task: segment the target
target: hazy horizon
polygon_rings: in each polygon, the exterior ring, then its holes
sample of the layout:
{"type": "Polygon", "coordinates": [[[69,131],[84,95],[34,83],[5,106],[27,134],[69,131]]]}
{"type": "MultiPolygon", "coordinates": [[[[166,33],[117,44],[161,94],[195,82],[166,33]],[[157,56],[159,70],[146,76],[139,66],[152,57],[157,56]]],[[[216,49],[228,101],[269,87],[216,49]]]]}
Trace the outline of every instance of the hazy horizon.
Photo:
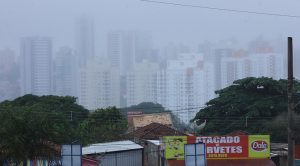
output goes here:
{"type": "MultiPolygon", "coordinates": [[[[29,0],[24,1],[8,0],[1,0],[0,13],[0,21],[2,25],[0,29],[0,49],[7,48],[13,49],[18,56],[20,38],[26,36],[47,36],[53,38],[54,48],[56,50],[62,46],[68,46],[74,49],[75,45],[75,29],[76,21],[82,16],[87,16],[94,20],[95,26],[95,41],[96,55],[105,55],[107,36],[108,31],[121,30],[131,30],[146,31],[152,33],[154,46],[159,47],[166,45],[170,42],[186,44],[195,47],[203,41],[208,41],[217,43],[221,40],[233,38],[237,40],[243,46],[248,42],[260,36],[264,36],[266,39],[273,40],[279,39],[286,40],[286,37],[291,36],[295,38],[295,46],[300,45],[297,39],[300,35],[299,29],[300,18],[284,17],[241,13],[229,12],[188,7],[152,3],[135,0],[108,0],[102,1],[90,0],[89,2],[77,0],[66,0],[62,1],[58,0],[45,1],[29,0]]],[[[174,1],[163,1],[185,4],[206,6],[230,9],[291,15],[300,15],[300,11],[296,7],[300,6],[300,2],[295,0],[283,1],[261,1],[257,0],[249,2],[243,2],[235,0],[230,0],[225,2],[215,1],[198,1],[194,0],[184,1],[180,0],[174,1]]]]}

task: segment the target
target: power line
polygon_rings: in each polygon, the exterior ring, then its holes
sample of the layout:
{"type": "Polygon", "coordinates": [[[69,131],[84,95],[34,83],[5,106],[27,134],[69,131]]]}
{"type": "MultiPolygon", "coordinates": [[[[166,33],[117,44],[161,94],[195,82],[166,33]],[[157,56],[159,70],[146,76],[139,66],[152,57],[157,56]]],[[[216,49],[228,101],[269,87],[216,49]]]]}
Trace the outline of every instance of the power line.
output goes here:
{"type": "Polygon", "coordinates": [[[299,20],[300,16],[298,15],[293,15],[285,14],[273,13],[261,12],[255,11],[241,10],[225,8],[221,8],[208,6],[195,5],[187,4],[178,3],[168,2],[152,0],[140,0],[140,1],[152,3],[168,5],[178,6],[187,7],[199,8],[211,10],[223,11],[227,12],[240,13],[254,14],[258,15],[275,16],[281,17],[298,18],[299,20]]]}

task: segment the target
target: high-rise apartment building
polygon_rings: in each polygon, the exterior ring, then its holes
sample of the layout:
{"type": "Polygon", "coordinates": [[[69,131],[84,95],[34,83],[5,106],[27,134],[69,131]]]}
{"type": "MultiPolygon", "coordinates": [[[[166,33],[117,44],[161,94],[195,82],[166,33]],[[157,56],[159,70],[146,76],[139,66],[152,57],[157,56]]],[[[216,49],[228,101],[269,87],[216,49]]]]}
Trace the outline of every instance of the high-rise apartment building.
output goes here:
{"type": "Polygon", "coordinates": [[[134,68],[133,71],[127,73],[126,78],[126,96],[127,106],[130,106],[139,104],[143,102],[157,102],[157,72],[159,71],[159,67],[158,63],[155,63],[147,61],[142,61],[144,62],[137,63],[134,68]]]}
{"type": "Polygon", "coordinates": [[[220,67],[221,71],[221,88],[224,88],[228,86],[232,85],[235,80],[242,79],[248,77],[269,77],[275,79],[279,79],[286,78],[286,70],[285,66],[286,60],[282,54],[270,53],[261,53],[259,54],[251,54],[247,56],[239,57],[232,56],[230,57],[225,57],[221,59],[221,63],[220,67]]]}
{"type": "Polygon", "coordinates": [[[7,49],[0,50],[0,102],[4,100],[10,100],[15,98],[20,95],[19,92],[20,92],[19,83],[19,67],[17,63],[15,57],[16,59],[15,54],[13,50],[7,48],[7,49]]]}
{"type": "Polygon", "coordinates": [[[56,54],[56,56],[54,66],[54,93],[55,95],[64,96],[75,96],[77,95],[76,90],[77,92],[77,79],[78,67],[77,58],[74,52],[71,48],[67,47],[61,47],[56,54]]]}
{"type": "Polygon", "coordinates": [[[199,110],[201,106],[204,106],[205,102],[214,97],[214,90],[215,86],[214,71],[213,65],[210,63],[204,63],[202,54],[180,54],[176,60],[171,60],[167,61],[167,66],[164,72],[160,72],[160,76],[158,76],[158,96],[163,96],[165,97],[160,97],[158,103],[160,103],[167,109],[172,111],[176,115],[185,123],[189,123],[189,122],[196,114],[199,110]]]}
{"type": "Polygon", "coordinates": [[[79,75],[79,85],[78,90],[79,90],[78,94],[79,104],[83,105],[85,108],[89,109],[94,110],[98,108],[104,108],[112,106],[120,107],[120,77],[117,70],[109,66],[109,63],[102,61],[102,63],[95,61],[89,61],[87,66],[85,68],[81,68],[79,75]]]}
{"type": "Polygon", "coordinates": [[[20,60],[21,66],[21,95],[27,94],[42,95],[50,95],[52,88],[52,40],[47,37],[26,37],[21,39],[21,62],[20,60]]]}
{"type": "Polygon", "coordinates": [[[285,64],[287,64],[287,58],[283,54],[273,53],[262,53],[258,54],[250,54],[249,57],[252,63],[251,68],[252,75],[255,77],[262,77],[262,76],[266,77],[270,77],[274,79],[282,79],[287,78],[286,74],[287,72],[286,71],[285,64]]]}
{"type": "Polygon", "coordinates": [[[161,52],[161,57],[163,61],[172,60],[174,60],[178,58],[180,54],[185,53],[190,53],[191,51],[189,47],[183,44],[179,44],[169,43],[169,44],[162,48],[160,52],[161,52]]]}
{"type": "Polygon", "coordinates": [[[116,32],[110,32],[108,35],[108,56],[110,60],[111,66],[117,69],[121,72],[120,74],[124,76],[127,72],[132,70],[134,66],[135,62],[135,47],[136,49],[135,42],[135,37],[134,32],[114,31],[116,32]]]}
{"type": "Polygon", "coordinates": [[[94,39],[94,35],[95,37],[94,30],[94,24],[93,20],[85,16],[82,16],[78,21],[76,27],[76,49],[78,56],[79,64],[81,67],[86,66],[87,62],[95,57],[95,51],[94,44],[95,46],[94,39]]]}
{"type": "Polygon", "coordinates": [[[141,62],[145,59],[149,60],[153,59],[152,56],[157,56],[158,53],[151,49],[151,35],[144,33],[132,31],[113,31],[108,34],[107,50],[108,52],[108,57],[112,66],[112,67],[116,68],[120,71],[122,76],[125,76],[127,72],[132,71],[136,62],[141,62]]]}
{"type": "Polygon", "coordinates": [[[212,60],[213,63],[215,68],[215,85],[215,89],[218,90],[222,88],[222,81],[221,77],[222,73],[221,64],[222,59],[231,57],[233,54],[233,50],[229,48],[217,48],[219,49],[215,49],[212,60]]]}
{"type": "Polygon", "coordinates": [[[220,66],[221,68],[221,88],[224,88],[233,84],[234,81],[240,79],[252,76],[251,67],[252,64],[251,60],[247,57],[225,57],[227,58],[223,58],[222,57],[220,66]]]}

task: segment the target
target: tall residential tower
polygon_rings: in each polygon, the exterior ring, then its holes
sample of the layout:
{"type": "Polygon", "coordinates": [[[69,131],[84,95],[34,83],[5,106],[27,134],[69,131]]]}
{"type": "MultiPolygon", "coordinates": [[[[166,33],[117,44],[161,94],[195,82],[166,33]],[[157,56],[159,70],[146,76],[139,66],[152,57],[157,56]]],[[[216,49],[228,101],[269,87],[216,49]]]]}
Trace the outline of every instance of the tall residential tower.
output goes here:
{"type": "Polygon", "coordinates": [[[81,67],[86,66],[87,62],[91,59],[93,59],[95,55],[94,42],[94,24],[93,20],[85,16],[82,16],[78,21],[76,27],[76,48],[79,59],[79,64],[81,67]]]}
{"type": "Polygon", "coordinates": [[[47,37],[26,37],[21,39],[21,83],[21,95],[27,94],[42,95],[50,95],[52,88],[52,71],[51,73],[52,67],[52,40],[47,37]]]}

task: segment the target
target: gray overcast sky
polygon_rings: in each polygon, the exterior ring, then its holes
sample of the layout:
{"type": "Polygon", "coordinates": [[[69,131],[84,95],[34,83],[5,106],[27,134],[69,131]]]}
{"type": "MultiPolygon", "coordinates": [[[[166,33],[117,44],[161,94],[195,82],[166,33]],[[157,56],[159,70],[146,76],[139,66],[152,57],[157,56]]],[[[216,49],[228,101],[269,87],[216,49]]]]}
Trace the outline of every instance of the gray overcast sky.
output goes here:
{"type": "MultiPolygon", "coordinates": [[[[300,38],[300,18],[294,18],[258,15],[226,12],[196,8],[192,8],[150,3],[144,2],[137,0],[0,0],[0,49],[6,47],[18,49],[19,43],[19,38],[23,36],[33,36],[37,35],[53,37],[55,47],[67,45],[72,47],[74,46],[75,26],[75,22],[77,18],[83,15],[89,16],[95,20],[96,40],[96,47],[101,48],[99,52],[104,48],[104,43],[106,40],[106,33],[110,30],[117,30],[122,29],[129,30],[133,29],[151,31],[154,37],[154,41],[159,45],[164,44],[170,41],[187,43],[195,45],[205,40],[217,41],[229,37],[234,37],[241,41],[247,41],[255,38],[259,35],[263,35],[269,38],[292,36],[300,38]]],[[[231,0],[222,1],[218,0],[161,0],[161,1],[233,9],[294,15],[300,15],[300,0],[252,0],[251,1],[231,0]]]]}

